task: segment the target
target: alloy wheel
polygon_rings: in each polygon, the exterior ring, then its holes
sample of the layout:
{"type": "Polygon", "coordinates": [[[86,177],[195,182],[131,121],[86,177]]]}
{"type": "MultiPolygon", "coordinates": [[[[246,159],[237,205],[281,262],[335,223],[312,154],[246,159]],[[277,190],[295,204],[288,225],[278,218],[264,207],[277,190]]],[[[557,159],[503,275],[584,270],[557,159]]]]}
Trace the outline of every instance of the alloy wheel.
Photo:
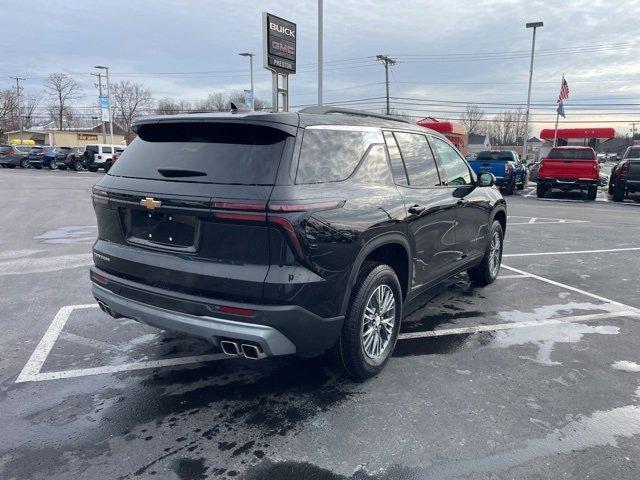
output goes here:
{"type": "Polygon", "coordinates": [[[383,355],[392,338],[396,315],[396,309],[395,298],[392,289],[387,285],[383,284],[378,286],[371,294],[368,301],[363,314],[362,334],[361,334],[364,353],[371,359],[378,359],[383,355]]]}
{"type": "Polygon", "coordinates": [[[502,241],[499,232],[495,231],[493,235],[491,242],[489,256],[489,268],[492,277],[497,276],[501,261],[502,241]]]}

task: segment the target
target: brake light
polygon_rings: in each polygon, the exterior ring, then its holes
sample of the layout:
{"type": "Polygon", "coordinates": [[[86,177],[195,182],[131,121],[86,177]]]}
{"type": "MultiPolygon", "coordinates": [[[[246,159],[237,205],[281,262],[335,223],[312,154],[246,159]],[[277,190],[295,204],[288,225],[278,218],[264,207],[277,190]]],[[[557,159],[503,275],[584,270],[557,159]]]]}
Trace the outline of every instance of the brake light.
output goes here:
{"type": "Polygon", "coordinates": [[[41,151],[37,153],[37,156],[44,156],[44,151],[41,151]]]}
{"type": "Polygon", "coordinates": [[[248,309],[229,306],[219,306],[218,309],[219,312],[224,313],[236,315],[247,316],[251,316],[254,314],[254,310],[248,309]]]}
{"type": "Polygon", "coordinates": [[[620,173],[624,174],[628,174],[630,169],[630,163],[628,160],[621,165],[621,169],[620,173]]]}
{"type": "Polygon", "coordinates": [[[13,155],[14,153],[13,149],[8,149],[6,152],[7,155],[13,155]]]}
{"type": "Polygon", "coordinates": [[[107,192],[99,187],[94,186],[92,189],[92,198],[95,204],[109,205],[109,200],[107,192]]]}
{"type": "Polygon", "coordinates": [[[509,174],[513,172],[513,166],[509,163],[507,162],[505,165],[505,174],[509,174]]]}
{"type": "Polygon", "coordinates": [[[92,280],[103,285],[107,285],[108,283],[108,279],[101,275],[93,271],[90,271],[90,276],[92,280]]]}

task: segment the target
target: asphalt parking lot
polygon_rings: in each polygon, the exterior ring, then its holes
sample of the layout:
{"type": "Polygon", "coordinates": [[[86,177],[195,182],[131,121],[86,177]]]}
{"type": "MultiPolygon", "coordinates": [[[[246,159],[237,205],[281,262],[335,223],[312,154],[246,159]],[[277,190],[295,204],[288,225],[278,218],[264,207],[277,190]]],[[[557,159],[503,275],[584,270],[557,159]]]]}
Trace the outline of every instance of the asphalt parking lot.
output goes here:
{"type": "Polygon", "coordinates": [[[0,426],[0,479],[177,478],[312,479],[549,478],[638,478],[640,463],[640,202],[633,199],[615,205],[602,190],[596,202],[584,202],[578,193],[538,201],[531,187],[510,198],[505,257],[499,280],[487,288],[472,288],[465,275],[455,278],[411,304],[394,357],[381,375],[365,383],[352,383],[315,360],[280,358],[253,361],[223,357],[205,342],[158,331],[125,319],[114,320],[98,310],[91,295],[87,269],[96,228],[89,193],[99,174],[0,169],[0,203],[2,210],[0,236],[0,426]]]}

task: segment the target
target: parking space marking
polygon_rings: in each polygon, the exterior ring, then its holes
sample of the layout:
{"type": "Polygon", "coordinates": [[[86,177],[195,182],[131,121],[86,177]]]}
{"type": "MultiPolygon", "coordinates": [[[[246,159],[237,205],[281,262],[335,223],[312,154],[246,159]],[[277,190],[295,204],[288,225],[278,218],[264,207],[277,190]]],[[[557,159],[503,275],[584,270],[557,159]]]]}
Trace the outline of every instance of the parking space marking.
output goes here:
{"type": "Polygon", "coordinates": [[[47,372],[41,372],[42,367],[54,346],[70,316],[75,310],[93,308],[97,308],[98,304],[84,304],[82,305],[72,305],[64,306],[58,311],[49,327],[15,381],[15,383],[21,383],[79,377],[138,370],[201,363],[228,358],[225,354],[209,354],[185,357],[145,361],[116,365],[47,372]]]}
{"type": "MultiPolygon", "coordinates": [[[[503,254],[503,257],[517,257],[538,256],[561,255],[583,254],[596,253],[604,253],[619,252],[636,251],[640,250],[640,247],[630,247],[628,248],[607,249],[591,250],[568,251],[548,252],[522,253],[514,254],[503,254]]],[[[502,265],[506,268],[510,268],[508,267],[502,265]]]]}
{"type": "Polygon", "coordinates": [[[636,313],[640,313],[640,309],[590,292],[559,282],[515,268],[502,264],[501,267],[519,274],[529,276],[533,278],[552,285],[584,295],[606,303],[608,303],[636,313]]]}
{"type": "Polygon", "coordinates": [[[597,314],[591,314],[553,318],[545,320],[537,320],[521,322],[516,322],[455,328],[406,333],[398,335],[398,340],[402,340],[418,338],[448,336],[455,335],[470,334],[484,332],[536,327],[555,324],[566,323],[577,323],[595,321],[620,317],[635,316],[640,316],[640,312],[633,310],[623,310],[619,312],[612,312],[597,314]]]}
{"type": "Polygon", "coordinates": [[[507,217],[509,226],[518,225],[528,225],[551,224],[566,224],[587,223],[591,222],[587,220],[581,220],[565,219],[555,218],[535,217],[523,216],[511,215],[507,217]],[[512,219],[518,219],[517,221],[513,221],[512,219]]]}
{"type": "Polygon", "coordinates": [[[516,279],[521,279],[532,278],[529,276],[517,274],[509,274],[505,275],[499,275],[496,280],[516,279]]]}

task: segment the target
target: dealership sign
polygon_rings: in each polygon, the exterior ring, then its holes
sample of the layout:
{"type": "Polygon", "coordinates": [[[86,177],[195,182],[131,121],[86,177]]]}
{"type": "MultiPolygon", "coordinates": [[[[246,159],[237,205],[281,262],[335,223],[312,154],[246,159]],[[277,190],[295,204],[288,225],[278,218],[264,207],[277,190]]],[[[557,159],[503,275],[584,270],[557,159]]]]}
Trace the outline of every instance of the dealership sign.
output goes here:
{"type": "Polygon", "coordinates": [[[266,12],[263,12],[263,47],[264,51],[263,60],[265,68],[284,75],[296,73],[296,43],[297,29],[296,24],[266,12]]]}

